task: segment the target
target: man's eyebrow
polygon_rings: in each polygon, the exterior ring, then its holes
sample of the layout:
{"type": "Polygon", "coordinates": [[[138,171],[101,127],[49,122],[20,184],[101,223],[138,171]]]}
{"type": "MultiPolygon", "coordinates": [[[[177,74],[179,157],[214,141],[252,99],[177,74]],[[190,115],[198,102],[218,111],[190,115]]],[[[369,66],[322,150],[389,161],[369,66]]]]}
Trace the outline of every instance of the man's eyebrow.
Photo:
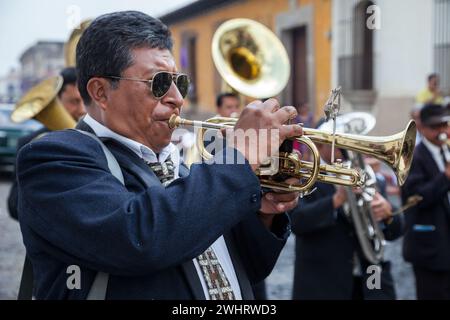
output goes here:
{"type": "Polygon", "coordinates": [[[150,68],[152,69],[147,69],[144,74],[145,77],[148,78],[149,78],[157,72],[162,70],[155,68],[150,68]]]}

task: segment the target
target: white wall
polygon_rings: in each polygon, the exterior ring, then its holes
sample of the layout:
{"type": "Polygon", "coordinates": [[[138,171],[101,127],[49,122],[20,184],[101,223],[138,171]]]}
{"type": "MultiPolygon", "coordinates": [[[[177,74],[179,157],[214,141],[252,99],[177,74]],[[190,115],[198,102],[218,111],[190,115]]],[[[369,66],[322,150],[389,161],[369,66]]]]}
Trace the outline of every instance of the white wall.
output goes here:
{"type": "Polygon", "coordinates": [[[377,4],[381,11],[381,29],[375,32],[375,86],[380,96],[386,97],[415,96],[426,84],[426,76],[433,71],[433,0],[378,0],[377,4]]]}
{"type": "MultiPolygon", "coordinates": [[[[373,0],[381,9],[381,29],[375,31],[375,87],[379,97],[412,97],[426,85],[426,76],[433,71],[433,22],[433,14],[434,0],[373,0]]],[[[332,87],[337,86],[338,73],[337,66],[339,49],[342,44],[339,32],[339,19],[348,16],[353,9],[356,0],[333,0],[332,9],[332,26],[333,30],[332,49],[332,87]]]]}

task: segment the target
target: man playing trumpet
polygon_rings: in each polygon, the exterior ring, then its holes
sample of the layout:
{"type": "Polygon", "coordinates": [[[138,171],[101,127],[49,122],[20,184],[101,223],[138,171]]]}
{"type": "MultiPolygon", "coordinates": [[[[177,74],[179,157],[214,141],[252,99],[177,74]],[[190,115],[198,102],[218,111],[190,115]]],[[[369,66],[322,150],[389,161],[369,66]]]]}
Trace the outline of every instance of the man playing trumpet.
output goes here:
{"type": "Polygon", "coordinates": [[[227,134],[227,141],[235,145],[217,152],[211,163],[193,165],[190,171],[180,162],[177,148],[170,144],[172,130],[168,125],[169,117],[179,114],[188,90],[188,77],[178,72],[171,52],[172,42],[168,28],[158,20],[139,12],[128,11],[103,15],[94,20],[82,35],[77,50],[78,87],[89,112],[77,126],[80,131],[70,130],[51,133],[23,147],[18,158],[19,212],[24,241],[35,275],[35,297],[42,299],[252,299],[251,284],[262,280],[270,273],[289,233],[288,217],[283,213],[296,206],[298,193],[262,193],[259,181],[254,173],[266,158],[276,153],[283,139],[303,134],[299,125],[283,125],[297,114],[293,107],[280,108],[276,99],[252,103],[244,109],[235,129],[227,134]],[[280,139],[262,141],[250,146],[235,136],[238,130],[276,130],[280,139]],[[72,288],[67,287],[68,269],[74,266],[80,267],[81,284],[72,288]],[[120,167],[117,173],[99,142],[83,133],[88,132],[102,139],[120,167]],[[228,158],[237,158],[244,164],[228,164],[228,158]],[[249,162],[250,155],[256,155],[256,162],[249,162]]]}

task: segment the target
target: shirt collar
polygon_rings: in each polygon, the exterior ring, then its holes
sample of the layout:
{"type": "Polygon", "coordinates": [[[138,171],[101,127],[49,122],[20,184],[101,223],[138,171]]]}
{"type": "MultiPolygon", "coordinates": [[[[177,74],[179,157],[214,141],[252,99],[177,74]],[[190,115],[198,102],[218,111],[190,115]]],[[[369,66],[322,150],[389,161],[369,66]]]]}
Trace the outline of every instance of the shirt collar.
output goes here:
{"type": "Polygon", "coordinates": [[[437,155],[440,157],[441,148],[440,147],[435,145],[428,140],[428,139],[423,136],[422,139],[422,140],[424,144],[427,148],[432,154],[437,155]]]}
{"type": "Polygon", "coordinates": [[[82,120],[89,125],[98,137],[111,138],[125,145],[147,163],[154,162],[164,162],[170,155],[173,162],[177,169],[179,165],[179,155],[178,148],[174,144],[170,143],[169,145],[162,149],[159,155],[159,159],[153,150],[146,146],[136,141],[132,140],[113,131],[108,128],[97,121],[88,114],[82,120]]]}

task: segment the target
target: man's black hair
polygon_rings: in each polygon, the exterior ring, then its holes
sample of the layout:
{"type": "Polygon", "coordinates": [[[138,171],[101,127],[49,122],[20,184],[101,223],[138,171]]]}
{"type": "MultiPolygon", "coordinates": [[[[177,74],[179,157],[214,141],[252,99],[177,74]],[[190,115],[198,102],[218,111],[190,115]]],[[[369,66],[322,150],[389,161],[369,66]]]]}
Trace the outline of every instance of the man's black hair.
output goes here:
{"type": "Polygon", "coordinates": [[[58,93],[59,98],[64,91],[67,85],[75,85],[77,84],[77,80],[76,69],[73,67],[69,67],[64,69],[60,72],[60,74],[63,79],[63,84],[61,88],[58,93]]]}
{"type": "Polygon", "coordinates": [[[239,99],[239,97],[236,93],[230,92],[224,92],[226,93],[221,93],[217,96],[216,101],[216,105],[217,107],[221,107],[223,102],[223,99],[227,97],[233,97],[237,99],[239,99]]]}
{"type": "MultiPolygon", "coordinates": [[[[90,79],[95,76],[121,76],[122,72],[133,64],[132,50],[138,48],[154,48],[172,50],[173,43],[169,29],[159,20],[141,12],[135,11],[123,11],[102,15],[95,19],[83,33],[77,46],[76,55],[76,60],[78,80],[78,87],[81,95],[86,105],[90,104],[91,99],[87,91],[87,84],[90,79]]],[[[117,85],[118,80],[109,80],[115,85],[117,85]]]]}

